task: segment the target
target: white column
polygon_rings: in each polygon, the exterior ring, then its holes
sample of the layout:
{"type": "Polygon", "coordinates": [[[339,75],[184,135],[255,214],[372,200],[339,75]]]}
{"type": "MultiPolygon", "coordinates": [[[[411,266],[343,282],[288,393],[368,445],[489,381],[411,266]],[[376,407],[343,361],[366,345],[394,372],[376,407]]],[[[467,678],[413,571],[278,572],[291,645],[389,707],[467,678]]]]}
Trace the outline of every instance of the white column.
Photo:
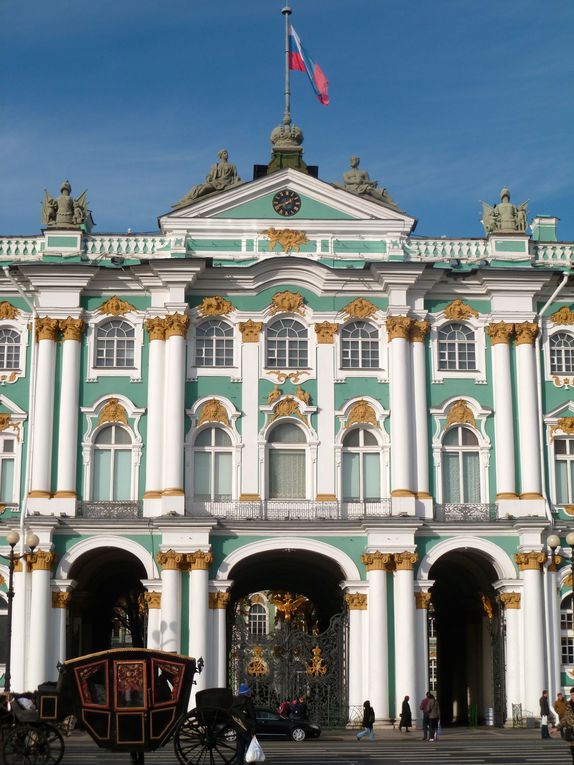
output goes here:
{"type": "Polygon", "coordinates": [[[412,345],[413,382],[414,404],[414,435],[416,448],[412,453],[416,455],[416,494],[418,499],[430,499],[429,466],[429,443],[427,393],[426,354],[425,338],[429,328],[429,323],[424,321],[414,321],[411,328],[410,337],[412,345]]]}
{"type": "Polygon", "coordinates": [[[51,579],[51,569],[55,559],[55,553],[38,550],[29,556],[33,566],[31,580],[32,580],[30,610],[30,626],[29,655],[27,665],[27,684],[29,689],[36,689],[40,683],[45,682],[53,676],[55,668],[50,666],[54,654],[52,645],[51,618],[52,604],[50,583],[51,579]]]}
{"type": "Polygon", "coordinates": [[[143,499],[160,498],[163,486],[163,468],[164,396],[165,370],[165,335],[166,329],[165,322],[162,318],[156,317],[147,320],[145,324],[149,337],[148,390],[147,413],[146,464],[146,488],[143,499]]]}
{"type": "MultiPolygon", "coordinates": [[[[202,658],[206,667],[210,666],[213,658],[208,645],[208,624],[209,612],[208,589],[208,572],[209,566],[212,561],[212,556],[210,552],[198,550],[187,555],[188,562],[190,567],[189,594],[189,654],[197,659],[202,658]]],[[[208,686],[207,677],[208,672],[204,671],[196,677],[196,684],[192,690],[193,695],[208,686]]]]}
{"type": "Polygon", "coordinates": [[[72,595],[71,589],[63,590],[58,587],[57,589],[52,589],[51,595],[52,615],[53,656],[49,674],[46,679],[50,681],[57,681],[59,676],[58,668],[58,664],[62,664],[66,659],[66,630],[68,610],[72,595]]]}
{"type": "Polygon", "coordinates": [[[418,708],[428,689],[429,669],[428,641],[428,607],[432,597],[428,590],[435,582],[427,580],[423,583],[418,583],[419,588],[424,586],[424,590],[415,592],[415,598],[416,612],[415,616],[416,684],[415,696],[411,704],[415,727],[422,727],[422,714],[418,708]]]}
{"type": "Polygon", "coordinates": [[[493,370],[492,377],[493,381],[496,470],[496,499],[516,499],[515,463],[514,423],[511,379],[510,342],[514,329],[514,325],[503,322],[499,322],[487,326],[487,333],[491,338],[491,346],[493,370]]]}
{"type": "Polygon", "coordinates": [[[557,692],[561,689],[560,675],[561,665],[560,605],[560,589],[558,580],[557,565],[553,554],[544,577],[545,587],[545,600],[546,614],[545,618],[546,630],[546,643],[548,647],[548,687],[550,700],[554,700],[557,692]]]}
{"type": "Polygon", "coordinates": [[[413,477],[411,473],[412,454],[411,441],[411,390],[409,352],[409,334],[412,320],[405,316],[388,317],[386,322],[390,347],[390,378],[391,442],[391,497],[413,497],[413,477]]]}
{"type": "Polygon", "coordinates": [[[394,607],[395,641],[395,709],[399,712],[404,695],[409,695],[410,699],[416,699],[416,682],[417,675],[414,582],[413,567],[418,557],[412,550],[393,554],[396,568],[394,575],[394,607]]]}
{"type": "Polygon", "coordinates": [[[538,330],[537,324],[525,322],[515,326],[516,332],[517,379],[519,438],[521,474],[521,499],[541,499],[542,482],[540,458],[539,419],[541,415],[538,411],[535,354],[535,340],[538,330]]]}
{"type": "Polygon", "coordinates": [[[543,593],[541,566],[545,563],[546,554],[542,552],[531,551],[518,553],[516,559],[524,583],[523,590],[524,665],[525,703],[525,708],[538,715],[538,702],[542,689],[547,688],[543,593]]]}
{"type": "Polygon", "coordinates": [[[167,651],[180,652],[181,642],[181,594],[182,589],[181,578],[181,568],[185,559],[185,555],[171,550],[157,554],[157,561],[161,568],[162,589],[160,633],[161,649],[167,651]]]}
{"type": "MultiPolygon", "coordinates": [[[[354,709],[361,709],[364,699],[362,669],[364,664],[363,647],[363,634],[362,630],[363,622],[362,616],[367,608],[367,594],[355,593],[345,593],[345,599],[349,612],[349,658],[348,667],[349,689],[349,705],[351,713],[354,709]]],[[[373,707],[377,709],[372,701],[373,707]]]]}
{"type": "Polygon", "coordinates": [[[145,599],[148,609],[147,632],[147,648],[152,649],[161,649],[161,591],[151,591],[148,589],[145,593],[145,599]]]}
{"type": "MultiPolygon", "coordinates": [[[[63,334],[61,380],[59,411],[58,457],[56,496],[73,498],[77,497],[76,486],[76,476],[78,441],[78,426],[80,383],[80,364],[81,342],[84,325],[83,320],[70,317],[59,322],[60,328],[63,334]]],[[[41,377],[38,384],[42,384],[41,377]]]]}
{"type": "Polygon", "coordinates": [[[334,451],[335,437],[335,413],[334,374],[335,365],[334,352],[335,348],[333,339],[338,327],[335,323],[325,322],[315,325],[317,340],[317,390],[320,391],[321,401],[317,417],[317,424],[319,440],[317,456],[317,501],[335,501],[337,497],[336,487],[334,451]]]}
{"type": "Polygon", "coordinates": [[[12,611],[12,631],[11,672],[11,691],[22,692],[27,690],[25,677],[26,673],[28,640],[28,629],[27,610],[29,582],[31,578],[30,573],[26,571],[26,561],[18,561],[14,573],[14,595],[12,611]]]}
{"type": "Polygon", "coordinates": [[[37,365],[37,383],[35,395],[34,422],[30,424],[30,430],[34,428],[33,439],[31,481],[29,496],[33,498],[49,498],[51,494],[51,468],[54,403],[56,347],[59,325],[58,320],[47,317],[38,318],[36,323],[38,342],[37,365]]]}
{"type": "Polygon", "coordinates": [[[241,349],[242,357],[242,440],[243,448],[241,458],[241,480],[240,499],[249,500],[256,500],[260,499],[258,441],[259,421],[259,339],[262,323],[249,320],[238,325],[242,335],[242,345],[241,349]]]}
{"type": "Polygon", "coordinates": [[[177,313],[165,316],[166,328],[165,400],[164,439],[164,481],[163,496],[184,496],[183,481],[185,411],[185,381],[186,335],[189,324],[189,318],[182,314],[177,313]]]}
{"type": "Polygon", "coordinates": [[[368,697],[375,710],[378,720],[387,720],[389,715],[388,687],[389,683],[388,664],[387,605],[387,569],[391,562],[391,554],[377,552],[362,554],[362,561],[366,567],[369,586],[368,596],[369,670],[369,680],[368,697]]]}
{"type": "Polygon", "coordinates": [[[212,642],[211,663],[213,667],[213,671],[209,676],[210,681],[214,687],[227,687],[227,663],[226,626],[226,611],[230,598],[230,592],[218,591],[209,593],[209,604],[212,614],[212,642]]]}
{"type": "MultiPolygon", "coordinates": [[[[508,590],[500,593],[499,598],[504,610],[506,642],[505,646],[506,668],[505,680],[507,707],[506,713],[508,722],[512,722],[512,705],[521,703],[522,699],[521,677],[523,674],[521,670],[521,641],[520,616],[521,596],[520,592],[508,590]]],[[[531,710],[538,714],[538,706],[531,710]]],[[[540,695],[544,686],[541,686],[539,693],[540,695]]],[[[524,675],[528,673],[527,669],[524,675]]]]}

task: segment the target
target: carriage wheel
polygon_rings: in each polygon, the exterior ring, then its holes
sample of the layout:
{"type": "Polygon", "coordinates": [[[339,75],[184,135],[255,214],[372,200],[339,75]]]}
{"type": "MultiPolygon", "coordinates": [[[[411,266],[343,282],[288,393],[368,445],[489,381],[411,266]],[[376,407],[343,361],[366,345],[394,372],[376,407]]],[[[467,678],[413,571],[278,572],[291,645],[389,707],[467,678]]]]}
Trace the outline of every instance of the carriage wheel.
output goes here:
{"type": "Polygon", "coordinates": [[[2,751],[5,765],[57,765],[63,756],[64,748],[63,740],[57,730],[48,724],[36,725],[17,724],[7,731],[4,740],[2,751]]]}
{"type": "Polygon", "coordinates": [[[52,725],[48,723],[43,723],[38,727],[44,738],[44,759],[41,765],[58,765],[63,756],[65,747],[63,738],[58,730],[52,725]]]}
{"type": "Polygon", "coordinates": [[[199,709],[193,709],[183,720],[176,730],[174,736],[174,745],[177,758],[182,765],[235,765],[237,758],[238,737],[230,741],[229,730],[234,724],[228,712],[220,708],[210,707],[203,707],[199,709]]]}

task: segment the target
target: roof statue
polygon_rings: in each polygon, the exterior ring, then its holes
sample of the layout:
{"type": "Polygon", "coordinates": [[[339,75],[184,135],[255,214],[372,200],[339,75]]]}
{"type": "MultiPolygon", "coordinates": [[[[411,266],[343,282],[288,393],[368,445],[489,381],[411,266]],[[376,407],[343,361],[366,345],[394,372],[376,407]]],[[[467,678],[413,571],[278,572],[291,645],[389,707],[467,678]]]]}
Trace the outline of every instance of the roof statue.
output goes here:
{"type": "Polygon", "coordinates": [[[486,234],[490,234],[494,232],[525,232],[528,224],[527,215],[528,217],[527,201],[518,206],[515,205],[510,202],[510,190],[506,187],[501,190],[499,204],[492,206],[482,201],[483,208],[482,223],[486,234]]]}
{"type": "Polygon", "coordinates": [[[42,206],[42,225],[50,227],[81,228],[89,232],[94,224],[91,213],[88,209],[87,190],[75,199],[71,196],[71,185],[67,179],[62,185],[60,196],[53,198],[46,189],[42,206]]]}
{"type": "Polygon", "coordinates": [[[369,173],[365,170],[359,169],[360,158],[356,156],[352,156],[350,162],[350,169],[343,174],[344,181],[344,185],[333,183],[335,187],[344,189],[358,195],[371,197],[391,207],[396,208],[396,204],[388,193],[385,188],[379,187],[378,182],[370,179],[369,173]]]}
{"type": "Polygon", "coordinates": [[[242,184],[243,182],[237,173],[236,166],[228,162],[228,151],[224,149],[218,152],[219,161],[211,166],[210,171],[206,177],[205,182],[192,187],[188,193],[183,198],[173,205],[174,209],[190,204],[199,198],[210,194],[223,191],[242,184]]]}

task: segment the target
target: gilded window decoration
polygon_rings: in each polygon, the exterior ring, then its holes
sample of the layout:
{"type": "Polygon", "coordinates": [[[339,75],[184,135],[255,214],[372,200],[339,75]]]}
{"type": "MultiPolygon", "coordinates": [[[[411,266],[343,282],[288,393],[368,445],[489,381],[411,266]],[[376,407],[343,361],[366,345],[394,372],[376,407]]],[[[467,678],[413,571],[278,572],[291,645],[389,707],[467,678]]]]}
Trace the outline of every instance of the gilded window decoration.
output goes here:
{"type": "Polygon", "coordinates": [[[273,388],[268,395],[267,402],[270,405],[274,403],[281,397],[282,393],[281,389],[279,387],[276,383],[273,388]]]}
{"type": "Polygon", "coordinates": [[[282,252],[289,253],[294,250],[300,253],[300,246],[309,242],[305,232],[289,229],[277,229],[272,227],[259,233],[269,238],[269,249],[270,253],[274,252],[277,243],[281,248],[282,252]]]}
{"type": "Polygon", "coordinates": [[[551,321],[556,325],[574,325],[574,310],[573,312],[569,306],[563,306],[553,314],[550,317],[551,321]]]}
{"type": "Polygon", "coordinates": [[[98,424],[100,425],[107,422],[118,422],[128,426],[128,418],[126,410],[116,397],[114,397],[109,399],[101,410],[98,420],[98,424]]]}
{"type": "Polygon", "coordinates": [[[136,310],[134,306],[128,302],[121,299],[116,296],[113,296],[101,305],[97,310],[98,313],[106,314],[116,316],[122,316],[128,313],[136,310]]]}
{"type": "Polygon", "coordinates": [[[352,318],[362,320],[372,317],[379,309],[371,302],[363,298],[357,298],[343,308],[342,311],[352,318]]]}
{"type": "Polygon", "coordinates": [[[198,426],[200,426],[207,422],[220,422],[229,427],[229,419],[227,411],[224,405],[218,399],[211,399],[205,403],[202,407],[198,422],[198,426]]]}
{"type": "Polygon", "coordinates": [[[304,298],[300,293],[296,293],[289,291],[284,291],[273,295],[269,313],[272,315],[282,312],[296,313],[302,317],[304,314],[304,298]]]}
{"type": "Polygon", "coordinates": [[[298,385],[295,392],[296,397],[306,405],[310,405],[310,396],[309,392],[304,390],[300,385],[298,385]]]}
{"type": "Polygon", "coordinates": [[[466,424],[476,428],[476,423],[474,415],[468,403],[464,399],[459,399],[450,406],[447,416],[446,425],[447,428],[455,424],[466,424]]]}
{"type": "Polygon", "coordinates": [[[289,381],[294,384],[298,384],[303,376],[304,377],[309,373],[305,370],[297,371],[291,373],[278,371],[274,370],[270,370],[269,374],[274,376],[277,380],[279,384],[289,381]]]}
{"type": "Polygon", "coordinates": [[[372,405],[365,400],[360,400],[354,403],[346,420],[345,428],[348,428],[354,425],[362,423],[370,424],[379,429],[379,426],[375,411],[372,405]]]}
{"type": "Polygon", "coordinates": [[[472,316],[478,319],[479,313],[469,305],[460,299],[455,299],[444,309],[443,313],[446,318],[453,321],[466,321],[472,316]]]}
{"type": "Polygon", "coordinates": [[[12,421],[10,413],[0,413],[0,432],[10,429],[16,431],[18,442],[20,439],[20,423],[12,421]]]}
{"type": "Polygon", "coordinates": [[[0,320],[13,320],[17,318],[20,314],[20,312],[17,308],[7,301],[2,301],[0,304],[0,320]]]}
{"type": "Polygon", "coordinates": [[[560,431],[566,435],[574,435],[574,416],[567,416],[559,419],[557,423],[550,428],[549,437],[551,444],[554,440],[554,434],[559,431],[560,431]]]}
{"type": "Polygon", "coordinates": [[[198,307],[198,311],[201,316],[210,316],[227,315],[235,310],[235,308],[231,302],[221,296],[217,295],[203,298],[202,302],[198,307]]]}
{"type": "Polygon", "coordinates": [[[307,419],[305,416],[301,414],[298,403],[294,398],[287,396],[279,401],[274,407],[270,422],[272,422],[279,417],[290,416],[294,416],[306,423],[307,419]]]}
{"type": "Polygon", "coordinates": [[[245,322],[241,322],[239,325],[239,329],[242,335],[242,339],[243,343],[255,343],[259,342],[259,336],[263,326],[263,322],[255,322],[250,319],[245,322]]]}

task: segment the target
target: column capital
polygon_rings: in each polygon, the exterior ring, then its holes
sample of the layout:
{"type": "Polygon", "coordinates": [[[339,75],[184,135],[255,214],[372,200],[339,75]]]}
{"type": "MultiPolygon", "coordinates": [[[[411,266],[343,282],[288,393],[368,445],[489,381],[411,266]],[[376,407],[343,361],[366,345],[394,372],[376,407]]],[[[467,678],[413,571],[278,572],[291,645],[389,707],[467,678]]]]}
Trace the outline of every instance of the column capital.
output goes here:
{"type": "Polygon", "coordinates": [[[239,329],[242,335],[242,343],[259,343],[259,335],[263,326],[263,322],[255,322],[249,318],[247,321],[239,323],[239,329]]]}
{"type": "Polygon", "coordinates": [[[210,592],[208,597],[209,607],[210,609],[219,610],[225,609],[229,603],[230,599],[230,592],[225,592],[219,591],[217,592],[210,592]]]}
{"type": "Polygon", "coordinates": [[[198,550],[186,555],[187,560],[190,570],[200,570],[207,571],[213,560],[212,552],[207,551],[198,550]]]}
{"type": "Polygon", "coordinates": [[[174,336],[185,337],[190,323],[189,317],[187,315],[179,313],[165,315],[165,335],[166,339],[174,336]]]}
{"type": "Polygon", "coordinates": [[[71,601],[72,593],[68,591],[58,591],[56,592],[52,592],[52,608],[57,609],[67,609],[71,601]]]}
{"type": "Polygon", "coordinates": [[[502,344],[509,344],[515,331],[515,327],[514,323],[507,323],[503,321],[492,323],[486,326],[486,333],[491,339],[491,345],[502,344]]]}
{"type": "Polygon", "coordinates": [[[367,610],[367,595],[360,593],[347,593],[344,595],[344,599],[349,610],[367,610]]]}
{"type": "Polygon", "coordinates": [[[398,315],[400,316],[389,316],[386,320],[386,325],[389,342],[395,339],[404,339],[408,341],[413,320],[407,316],[398,315]]]}
{"type": "Polygon", "coordinates": [[[393,556],[396,568],[396,570],[408,570],[412,571],[415,563],[418,561],[418,555],[416,552],[404,551],[405,552],[394,553],[393,556]]]}
{"type": "Polygon", "coordinates": [[[431,593],[427,591],[427,592],[414,592],[415,599],[416,609],[421,610],[428,610],[430,604],[432,599],[431,593]]]}
{"type": "Polygon", "coordinates": [[[427,321],[413,320],[410,329],[410,341],[413,343],[417,342],[420,343],[424,343],[426,336],[430,329],[430,323],[427,321]]]}
{"type": "Polygon", "coordinates": [[[166,336],[166,323],[164,317],[153,317],[146,320],[144,324],[145,328],[148,332],[150,341],[157,340],[165,340],[166,336]]]}
{"type": "Polygon", "coordinates": [[[515,553],[515,561],[520,571],[531,570],[540,571],[546,559],[546,555],[544,552],[536,551],[526,551],[526,552],[515,553]]]}
{"type": "Polygon", "coordinates": [[[57,559],[56,553],[49,551],[38,550],[27,555],[26,560],[28,565],[28,569],[32,571],[51,571],[57,559]]]}
{"type": "Polygon", "coordinates": [[[548,567],[548,572],[557,572],[558,567],[561,563],[563,559],[560,555],[552,555],[548,567]]]}
{"type": "Polygon", "coordinates": [[[171,549],[166,551],[157,553],[156,560],[162,570],[181,570],[185,562],[186,557],[184,553],[179,553],[171,549]]]}
{"type": "Polygon", "coordinates": [[[534,345],[537,336],[539,331],[539,327],[536,323],[527,321],[525,322],[515,324],[516,340],[516,345],[525,344],[534,345]]]}
{"type": "Polygon", "coordinates": [[[503,592],[498,595],[498,599],[499,601],[505,609],[520,609],[521,605],[521,593],[517,592],[503,592]]]}
{"type": "Polygon", "coordinates": [[[388,571],[392,565],[393,561],[391,553],[384,553],[378,550],[373,552],[365,553],[361,554],[361,562],[364,564],[367,571],[377,570],[388,571]]]}
{"type": "Polygon", "coordinates": [[[153,592],[147,591],[142,594],[144,594],[144,600],[149,610],[150,609],[161,609],[161,592],[153,592]]]}
{"type": "Polygon", "coordinates": [[[36,324],[36,341],[43,340],[49,340],[55,343],[58,337],[60,321],[58,319],[47,317],[37,317],[36,324]]]}
{"type": "Polygon", "coordinates": [[[326,321],[314,324],[317,337],[317,344],[333,344],[334,340],[334,336],[338,330],[338,324],[326,321]]]}
{"type": "Polygon", "coordinates": [[[63,336],[64,341],[70,340],[80,342],[85,328],[85,323],[82,319],[69,316],[67,318],[59,321],[59,329],[63,336]]]}

